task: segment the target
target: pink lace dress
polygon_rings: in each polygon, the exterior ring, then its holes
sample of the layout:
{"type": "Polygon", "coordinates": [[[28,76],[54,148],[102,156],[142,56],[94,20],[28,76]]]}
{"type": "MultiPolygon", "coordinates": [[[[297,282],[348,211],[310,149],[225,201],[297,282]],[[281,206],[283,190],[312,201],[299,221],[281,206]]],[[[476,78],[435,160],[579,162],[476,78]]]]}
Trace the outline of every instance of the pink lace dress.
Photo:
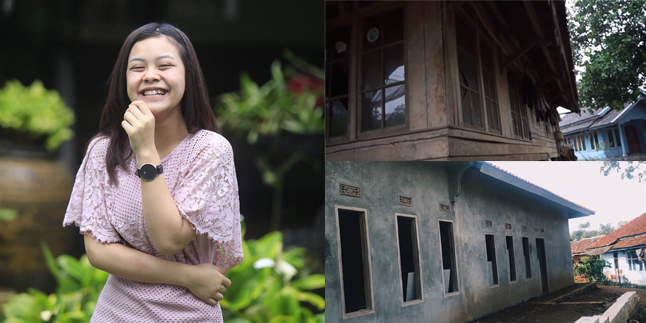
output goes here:
{"type": "MultiPolygon", "coordinates": [[[[73,224],[79,226],[81,234],[91,234],[101,243],[120,243],[163,259],[189,264],[212,263],[227,270],[240,263],[243,259],[237,182],[232,149],[227,140],[219,134],[204,129],[194,134],[189,134],[162,162],[165,180],[181,216],[190,222],[198,234],[197,238],[179,253],[171,256],[164,256],[158,252],[147,230],[143,215],[140,179],[133,174],[138,165],[135,155],[129,161],[127,170],[117,168],[118,187],[112,184],[106,171],[105,158],[110,138],[96,138],[89,144],[88,151],[77,174],[71,198],[62,226],[73,224]]],[[[221,307],[207,304],[196,297],[186,288],[171,285],[140,283],[110,275],[99,298],[91,322],[222,322],[221,307]]]]}

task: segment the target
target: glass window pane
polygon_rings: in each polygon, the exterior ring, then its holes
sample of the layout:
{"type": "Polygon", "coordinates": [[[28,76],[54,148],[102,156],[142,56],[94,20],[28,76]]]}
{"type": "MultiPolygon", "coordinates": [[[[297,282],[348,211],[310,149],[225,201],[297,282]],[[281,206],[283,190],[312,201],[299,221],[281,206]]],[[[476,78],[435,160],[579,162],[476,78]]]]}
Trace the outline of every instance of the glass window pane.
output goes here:
{"type": "Polygon", "coordinates": [[[380,47],[382,44],[383,34],[384,32],[382,27],[383,15],[379,13],[379,15],[371,17],[366,20],[364,24],[363,32],[361,36],[363,40],[363,50],[364,52],[368,50],[380,47]]]}
{"type": "Polygon", "coordinates": [[[330,103],[327,104],[331,106],[329,110],[330,126],[330,132],[329,137],[336,137],[344,135],[347,133],[348,115],[348,98],[344,98],[340,100],[334,100],[330,103]]]}
{"type": "Polygon", "coordinates": [[[366,131],[381,128],[382,112],[382,97],[381,99],[382,90],[364,93],[363,92],[362,101],[362,125],[361,130],[366,131]]]}
{"type": "Polygon", "coordinates": [[[477,67],[475,59],[464,51],[462,50],[458,50],[459,71],[460,75],[460,82],[469,88],[478,92],[479,84],[477,80],[477,67]]]}
{"type": "MultiPolygon", "coordinates": [[[[330,82],[329,86],[330,90],[329,96],[332,97],[347,95],[349,88],[349,63],[347,59],[331,64],[331,68],[328,69],[332,72],[329,74],[330,82]]],[[[325,76],[328,77],[328,75],[325,76]]]]}
{"type": "Polygon", "coordinates": [[[493,74],[491,72],[487,71],[483,71],[483,79],[485,91],[485,95],[489,98],[494,99],[492,100],[497,100],[497,98],[495,86],[495,78],[493,74]]]}
{"type": "Polygon", "coordinates": [[[349,55],[350,45],[350,28],[351,27],[347,26],[342,28],[326,32],[326,58],[328,61],[343,57],[347,57],[349,55]]]}
{"type": "Polygon", "coordinates": [[[496,132],[500,132],[500,123],[499,118],[498,107],[497,102],[488,99],[487,101],[486,99],[487,105],[487,110],[488,122],[489,130],[496,132]]]}
{"type": "Polygon", "coordinates": [[[471,91],[468,92],[470,92],[472,107],[472,115],[471,117],[473,121],[472,125],[477,127],[479,128],[483,128],[482,117],[482,111],[479,94],[475,92],[471,91]]]}
{"type": "Polygon", "coordinates": [[[351,12],[352,8],[352,1],[336,1],[334,2],[330,1],[326,1],[325,9],[325,16],[327,20],[332,19],[343,15],[351,12]]]}
{"type": "Polygon", "coordinates": [[[621,141],[619,132],[618,128],[615,128],[614,131],[615,136],[616,144],[617,147],[621,147],[621,141]]]}
{"type": "Polygon", "coordinates": [[[462,109],[463,120],[463,124],[468,125],[472,124],[471,113],[471,96],[467,94],[470,92],[464,87],[460,85],[460,94],[462,109]]]}
{"type": "Polygon", "coordinates": [[[384,84],[388,84],[396,82],[404,81],[405,76],[404,65],[404,51],[403,44],[387,47],[384,51],[384,84]]]}
{"type": "Polygon", "coordinates": [[[385,14],[384,21],[385,24],[384,29],[384,44],[387,44],[403,40],[404,12],[403,7],[401,7],[396,9],[385,14]]]}
{"type": "Polygon", "coordinates": [[[386,115],[385,118],[385,126],[387,127],[405,124],[406,115],[405,96],[405,85],[401,83],[401,85],[390,87],[385,88],[385,103],[386,101],[385,110],[386,115]]]}
{"type": "Polygon", "coordinates": [[[361,88],[363,91],[370,90],[380,87],[382,83],[381,81],[382,77],[381,68],[381,51],[374,51],[368,54],[363,55],[362,68],[362,84],[361,88]]]}
{"type": "Polygon", "coordinates": [[[489,47],[487,43],[483,41],[480,41],[481,65],[482,64],[483,69],[485,69],[491,72],[494,72],[493,50],[489,47]]]}
{"type": "Polygon", "coordinates": [[[456,15],[456,22],[455,20],[456,31],[457,45],[470,53],[476,54],[475,43],[476,45],[476,32],[472,25],[464,19],[460,15],[456,15]]]}

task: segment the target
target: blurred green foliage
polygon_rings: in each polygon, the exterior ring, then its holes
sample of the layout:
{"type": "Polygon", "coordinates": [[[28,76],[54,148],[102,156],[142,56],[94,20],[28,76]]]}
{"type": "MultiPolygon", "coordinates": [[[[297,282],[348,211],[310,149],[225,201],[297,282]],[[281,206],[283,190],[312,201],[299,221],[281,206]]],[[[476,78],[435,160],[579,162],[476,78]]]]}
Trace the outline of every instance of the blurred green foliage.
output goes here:
{"type": "Polygon", "coordinates": [[[61,143],[73,137],[73,131],[68,127],[75,122],[74,112],[63,102],[57,91],[45,89],[41,81],[35,80],[30,87],[26,87],[16,80],[6,82],[5,87],[0,90],[0,127],[14,130],[21,133],[25,133],[33,141],[45,136],[45,148],[51,152],[55,151],[61,143]]]}
{"type": "Polygon", "coordinates": [[[68,255],[61,255],[55,259],[46,244],[42,244],[42,248],[50,271],[57,281],[57,289],[55,294],[48,295],[36,289],[29,289],[28,293],[23,293],[11,296],[3,307],[3,313],[5,317],[4,323],[51,322],[61,323],[74,322],[89,322],[102,289],[109,274],[91,266],[85,254],[78,260],[68,255]]]}
{"type": "MultiPolygon", "coordinates": [[[[324,275],[318,274],[311,275],[304,261],[305,248],[296,248],[286,252],[282,251],[282,233],[272,232],[257,240],[243,241],[244,261],[229,271],[226,276],[231,279],[232,285],[224,295],[225,299],[221,303],[226,322],[240,323],[245,322],[261,323],[300,322],[323,323],[325,302],[321,296],[307,291],[324,288],[324,275]]],[[[19,323],[54,322],[58,323],[77,322],[89,322],[101,291],[109,274],[91,266],[85,254],[79,260],[67,255],[62,255],[54,259],[47,245],[43,244],[42,248],[46,258],[48,267],[58,283],[56,293],[49,295],[33,288],[27,292],[11,296],[3,307],[4,323],[19,323]]]]}
{"type": "Polygon", "coordinates": [[[321,274],[310,274],[309,269],[304,263],[305,248],[295,248],[288,251],[283,251],[282,232],[272,232],[257,240],[251,240],[243,241],[244,261],[229,271],[227,275],[233,283],[226,293],[224,300],[220,302],[222,308],[225,321],[235,323],[292,322],[325,323],[324,314],[325,302],[324,298],[309,291],[324,288],[325,284],[325,277],[321,274]]]}
{"type": "Polygon", "coordinates": [[[298,91],[290,90],[285,80],[297,74],[295,66],[317,77],[323,73],[319,69],[300,60],[288,51],[285,56],[293,61],[292,66],[283,69],[279,60],[272,62],[271,69],[272,79],[260,87],[245,73],[241,74],[240,81],[241,91],[223,94],[218,99],[215,105],[215,110],[219,125],[238,136],[246,136],[248,141],[251,145],[256,142],[259,134],[266,135],[275,135],[283,131],[299,134],[322,134],[324,130],[322,109],[317,108],[317,99],[323,95],[322,89],[312,89],[306,85],[298,91]]]}

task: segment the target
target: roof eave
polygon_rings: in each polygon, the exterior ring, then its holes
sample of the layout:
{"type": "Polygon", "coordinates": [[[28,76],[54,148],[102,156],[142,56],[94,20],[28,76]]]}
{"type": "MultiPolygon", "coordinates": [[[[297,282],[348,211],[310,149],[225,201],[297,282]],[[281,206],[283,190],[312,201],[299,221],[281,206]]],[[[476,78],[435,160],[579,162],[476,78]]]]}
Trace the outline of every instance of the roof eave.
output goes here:
{"type": "Polygon", "coordinates": [[[476,167],[482,173],[509,184],[533,194],[544,198],[567,208],[568,210],[568,219],[576,218],[595,214],[595,212],[578,205],[537,186],[527,182],[517,177],[499,169],[485,162],[476,162],[476,167]]]}

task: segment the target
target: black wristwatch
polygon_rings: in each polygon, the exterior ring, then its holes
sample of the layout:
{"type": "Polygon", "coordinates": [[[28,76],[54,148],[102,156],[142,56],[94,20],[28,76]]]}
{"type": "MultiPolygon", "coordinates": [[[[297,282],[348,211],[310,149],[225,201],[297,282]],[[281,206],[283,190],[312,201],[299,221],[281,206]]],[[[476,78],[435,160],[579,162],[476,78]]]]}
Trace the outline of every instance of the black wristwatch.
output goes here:
{"type": "Polygon", "coordinates": [[[151,181],[155,179],[157,175],[161,174],[163,173],[163,169],[162,165],[154,166],[153,164],[147,163],[142,165],[140,169],[138,169],[135,173],[135,175],[146,181],[151,181]]]}

